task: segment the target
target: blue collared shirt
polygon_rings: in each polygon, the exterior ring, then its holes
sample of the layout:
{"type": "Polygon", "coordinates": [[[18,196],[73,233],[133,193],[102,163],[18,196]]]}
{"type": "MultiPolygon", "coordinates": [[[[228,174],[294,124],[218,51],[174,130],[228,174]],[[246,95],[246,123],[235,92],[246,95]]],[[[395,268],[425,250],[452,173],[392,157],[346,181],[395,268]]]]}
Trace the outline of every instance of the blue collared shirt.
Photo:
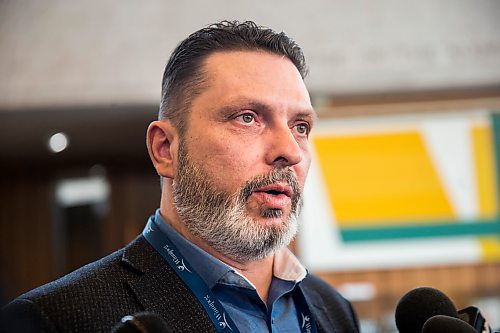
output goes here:
{"type": "Polygon", "coordinates": [[[273,271],[273,276],[266,305],[260,298],[253,284],[233,268],[204,251],[186,239],[162,219],[158,209],[153,220],[161,231],[178,249],[204,281],[213,293],[217,297],[241,332],[300,332],[299,321],[293,296],[294,293],[302,293],[298,285],[307,274],[305,269],[291,252],[286,248],[276,253],[273,271]]]}

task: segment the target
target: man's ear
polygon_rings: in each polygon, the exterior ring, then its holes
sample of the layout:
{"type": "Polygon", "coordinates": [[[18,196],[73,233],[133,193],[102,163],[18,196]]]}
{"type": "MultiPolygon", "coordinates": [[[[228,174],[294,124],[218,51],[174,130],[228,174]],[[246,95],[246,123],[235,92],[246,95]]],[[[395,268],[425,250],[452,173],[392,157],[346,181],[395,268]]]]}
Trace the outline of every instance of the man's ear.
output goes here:
{"type": "Polygon", "coordinates": [[[175,173],[175,168],[174,161],[176,161],[178,145],[178,133],[174,126],[168,121],[153,121],[149,126],[147,132],[147,146],[150,157],[158,174],[163,177],[169,178],[173,178],[175,173]]]}

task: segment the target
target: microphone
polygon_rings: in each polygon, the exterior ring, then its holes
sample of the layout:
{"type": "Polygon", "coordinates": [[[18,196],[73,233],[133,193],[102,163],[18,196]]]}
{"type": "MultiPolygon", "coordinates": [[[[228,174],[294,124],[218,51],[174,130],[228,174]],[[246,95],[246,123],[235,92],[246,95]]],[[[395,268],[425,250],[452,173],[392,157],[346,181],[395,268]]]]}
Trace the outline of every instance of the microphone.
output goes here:
{"type": "Polygon", "coordinates": [[[133,315],[128,315],[123,317],[118,324],[113,327],[112,333],[173,333],[173,331],[169,328],[165,322],[159,315],[149,312],[140,312],[133,315]]]}
{"type": "Polygon", "coordinates": [[[491,333],[491,328],[483,316],[478,308],[473,306],[468,307],[458,311],[459,318],[464,321],[471,325],[478,332],[487,333],[491,333]]]}
{"type": "Polygon", "coordinates": [[[428,319],[437,315],[442,315],[458,319],[458,313],[455,306],[448,296],[436,289],[429,287],[420,287],[407,292],[401,299],[397,305],[395,313],[396,325],[400,333],[422,333],[422,329],[425,323],[428,319]]]}
{"type": "Polygon", "coordinates": [[[464,321],[460,320],[460,319],[443,315],[436,315],[427,320],[423,326],[422,333],[444,333],[448,332],[459,333],[478,333],[475,328],[470,325],[464,321]]]}
{"type": "MultiPolygon", "coordinates": [[[[458,311],[450,298],[439,290],[429,287],[420,287],[410,291],[402,297],[397,306],[395,313],[396,325],[400,333],[422,333],[425,323],[429,321],[428,332],[433,332],[437,333],[440,329],[444,332],[456,332],[452,329],[456,326],[458,331],[458,324],[457,320],[466,324],[459,333],[475,332],[476,333],[489,333],[493,331],[477,307],[471,306],[458,311]],[[469,331],[471,327],[474,331],[469,331]],[[446,325],[450,325],[448,329],[446,325]]],[[[498,333],[498,331],[493,332],[498,333]]]]}

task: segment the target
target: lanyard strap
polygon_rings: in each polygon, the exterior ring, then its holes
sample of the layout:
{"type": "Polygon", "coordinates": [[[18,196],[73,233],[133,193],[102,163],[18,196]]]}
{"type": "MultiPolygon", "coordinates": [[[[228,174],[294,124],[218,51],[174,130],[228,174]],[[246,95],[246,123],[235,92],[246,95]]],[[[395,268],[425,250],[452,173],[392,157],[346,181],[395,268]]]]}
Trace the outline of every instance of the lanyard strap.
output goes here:
{"type": "Polygon", "coordinates": [[[308,305],[306,301],[302,292],[297,292],[299,293],[294,293],[294,299],[298,317],[299,321],[300,328],[302,333],[316,333],[318,332],[315,321],[311,313],[308,305]]]}
{"type": "Polygon", "coordinates": [[[214,324],[218,332],[239,332],[236,326],[216,297],[213,294],[206,284],[172,243],[170,240],[161,233],[154,224],[152,216],[148,222],[142,234],[146,239],[160,254],[163,258],[192,291],[214,324]]]}
{"type": "MultiPolygon", "coordinates": [[[[157,251],[170,266],[177,275],[183,280],[193,293],[203,307],[215,326],[218,332],[231,332],[240,333],[235,324],[218,299],[199,275],[182,255],[171,241],[156,226],[154,220],[154,215],[150,217],[142,234],[146,239],[157,251]]],[[[317,329],[305,299],[301,292],[299,293],[294,293],[294,299],[300,326],[302,333],[316,333],[317,329]]]]}

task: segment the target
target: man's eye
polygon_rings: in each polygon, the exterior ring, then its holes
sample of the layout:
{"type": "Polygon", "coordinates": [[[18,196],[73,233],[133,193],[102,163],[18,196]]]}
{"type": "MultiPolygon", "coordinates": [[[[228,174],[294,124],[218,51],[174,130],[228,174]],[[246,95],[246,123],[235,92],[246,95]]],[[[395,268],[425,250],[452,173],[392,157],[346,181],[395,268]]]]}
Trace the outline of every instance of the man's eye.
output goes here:
{"type": "Polygon", "coordinates": [[[303,123],[301,124],[296,125],[296,129],[299,134],[307,135],[309,132],[309,126],[306,124],[303,123]]]}
{"type": "Polygon", "coordinates": [[[246,113],[241,115],[236,118],[237,119],[246,124],[249,124],[253,122],[255,117],[254,116],[253,114],[246,113]]]}

